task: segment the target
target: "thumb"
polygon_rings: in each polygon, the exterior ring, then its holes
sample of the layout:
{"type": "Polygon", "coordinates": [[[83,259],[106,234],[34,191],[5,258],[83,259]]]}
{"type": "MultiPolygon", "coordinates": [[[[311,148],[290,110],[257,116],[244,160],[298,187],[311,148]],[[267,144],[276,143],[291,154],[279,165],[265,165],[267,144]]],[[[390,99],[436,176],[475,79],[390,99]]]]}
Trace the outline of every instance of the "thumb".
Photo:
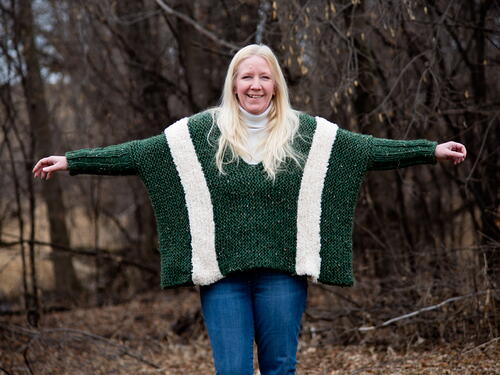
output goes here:
{"type": "Polygon", "coordinates": [[[462,157],[465,155],[461,152],[451,151],[453,150],[448,150],[446,154],[447,154],[447,156],[455,158],[462,157]]]}

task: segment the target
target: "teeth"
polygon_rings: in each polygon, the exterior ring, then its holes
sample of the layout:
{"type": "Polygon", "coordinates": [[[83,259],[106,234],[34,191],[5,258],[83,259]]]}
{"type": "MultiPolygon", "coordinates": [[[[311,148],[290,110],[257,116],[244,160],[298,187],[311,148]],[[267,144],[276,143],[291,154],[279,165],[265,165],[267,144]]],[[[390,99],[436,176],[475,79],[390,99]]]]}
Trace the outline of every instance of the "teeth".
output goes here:
{"type": "Polygon", "coordinates": [[[247,95],[251,98],[259,98],[263,97],[263,95],[247,95]]]}

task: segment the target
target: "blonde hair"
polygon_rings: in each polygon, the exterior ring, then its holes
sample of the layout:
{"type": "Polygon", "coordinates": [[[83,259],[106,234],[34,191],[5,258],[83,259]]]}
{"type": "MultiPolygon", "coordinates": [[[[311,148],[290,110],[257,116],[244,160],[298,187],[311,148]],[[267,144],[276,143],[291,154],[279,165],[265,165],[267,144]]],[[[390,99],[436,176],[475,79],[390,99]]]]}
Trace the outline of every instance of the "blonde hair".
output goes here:
{"type": "Polygon", "coordinates": [[[299,124],[298,112],[292,109],[289,100],[288,91],[285,79],[276,57],[270,48],[265,45],[252,44],[240,49],[231,61],[226,75],[220,107],[212,108],[212,114],[221,134],[218,140],[218,149],[216,155],[216,164],[220,173],[224,173],[224,165],[234,162],[239,162],[240,157],[250,155],[246,147],[247,135],[247,128],[240,116],[239,102],[234,91],[238,68],[241,62],[250,56],[258,56],[263,58],[268,64],[271,70],[275,92],[271,103],[272,107],[268,115],[267,136],[261,147],[263,147],[263,167],[269,178],[274,180],[283,163],[289,158],[300,166],[302,157],[291,145],[298,130],[299,124]]]}

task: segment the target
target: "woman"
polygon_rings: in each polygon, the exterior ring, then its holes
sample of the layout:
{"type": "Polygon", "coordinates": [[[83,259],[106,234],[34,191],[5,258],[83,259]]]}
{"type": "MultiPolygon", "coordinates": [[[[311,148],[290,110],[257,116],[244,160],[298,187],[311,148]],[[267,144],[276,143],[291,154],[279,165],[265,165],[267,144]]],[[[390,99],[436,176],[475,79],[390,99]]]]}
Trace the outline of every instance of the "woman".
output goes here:
{"type": "Polygon", "coordinates": [[[161,256],[161,286],[199,285],[204,318],[211,341],[217,374],[253,374],[253,341],[257,343],[259,367],[262,375],[295,373],[296,354],[300,324],[307,296],[307,276],[322,283],[346,286],[352,285],[352,221],[360,183],[366,171],[395,168],[447,160],[460,164],[466,156],[465,146],[454,142],[439,144],[425,140],[403,141],[379,139],[346,131],[323,119],[294,111],[290,106],[285,80],[275,55],[266,45],[251,45],[239,50],[229,65],[220,106],[177,122],[155,137],[103,148],[79,150],[41,159],[34,167],[34,176],[49,179],[55,171],[69,170],[72,175],[82,173],[117,175],[136,174],[142,178],[148,190],[156,214],[161,256]]]}

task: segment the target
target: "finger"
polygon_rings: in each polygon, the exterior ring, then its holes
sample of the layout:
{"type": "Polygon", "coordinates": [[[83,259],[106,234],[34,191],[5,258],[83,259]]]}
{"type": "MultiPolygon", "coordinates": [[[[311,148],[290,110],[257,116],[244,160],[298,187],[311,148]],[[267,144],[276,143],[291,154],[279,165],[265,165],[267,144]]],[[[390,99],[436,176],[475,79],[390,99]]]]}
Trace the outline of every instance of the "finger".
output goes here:
{"type": "Polygon", "coordinates": [[[33,173],[37,173],[43,166],[41,162],[39,162],[34,166],[33,171],[33,173]]]}
{"type": "Polygon", "coordinates": [[[36,170],[42,168],[43,166],[51,164],[51,161],[49,157],[45,158],[43,158],[38,161],[34,167],[33,170],[36,170]]]}
{"type": "Polygon", "coordinates": [[[40,167],[43,161],[43,159],[42,159],[38,161],[33,168],[33,172],[35,173],[40,167]]]}
{"type": "Polygon", "coordinates": [[[58,169],[58,165],[57,164],[53,164],[48,166],[47,166],[43,168],[43,171],[46,172],[51,172],[58,169]]]}
{"type": "Polygon", "coordinates": [[[463,145],[461,145],[462,150],[461,150],[464,156],[464,160],[467,154],[467,151],[465,146],[463,145]]]}
{"type": "Polygon", "coordinates": [[[42,169],[43,168],[37,168],[34,172],[35,177],[39,177],[39,178],[41,177],[42,169]]]}
{"type": "Polygon", "coordinates": [[[466,154],[466,149],[464,145],[460,143],[454,142],[450,150],[460,152],[465,156],[466,154]]]}
{"type": "Polygon", "coordinates": [[[41,168],[37,168],[34,172],[34,173],[36,177],[40,177],[41,172],[42,170],[41,168]]]}
{"type": "Polygon", "coordinates": [[[453,151],[449,150],[448,151],[446,154],[447,158],[451,158],[455,159],[458,158],[462,158],[464,156],[463,153],[453,151]]]}

